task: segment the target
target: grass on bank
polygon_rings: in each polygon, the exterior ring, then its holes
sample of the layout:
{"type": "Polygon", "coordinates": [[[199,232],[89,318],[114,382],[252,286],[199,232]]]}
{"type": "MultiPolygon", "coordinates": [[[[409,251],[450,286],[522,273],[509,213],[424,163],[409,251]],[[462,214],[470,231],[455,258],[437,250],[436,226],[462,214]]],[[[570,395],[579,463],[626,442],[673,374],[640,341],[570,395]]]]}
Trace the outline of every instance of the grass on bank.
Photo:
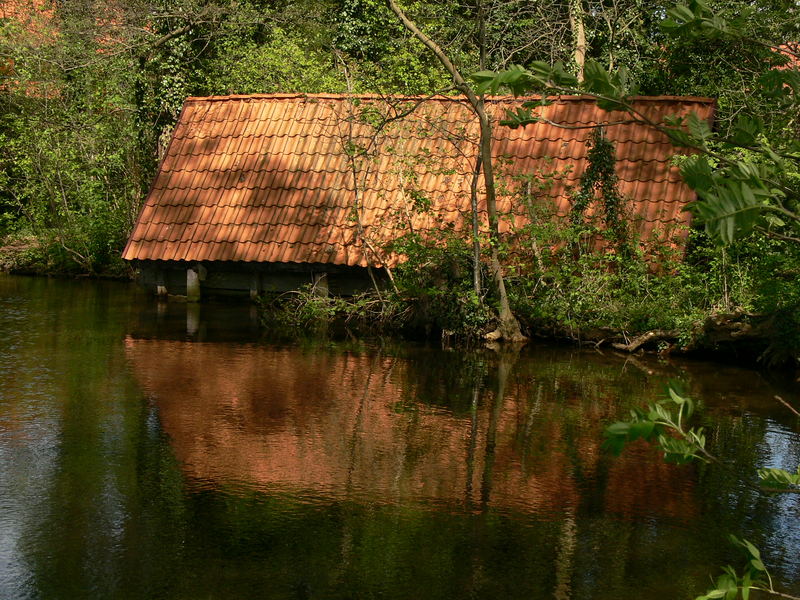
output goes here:
{"type": "MultiPolygon", "coordinates": [[[[800,249],[797,245],[754,235],[727,249],[714,246],[701,231],[691,231],[684,256],[664,254],[656,270],[637,244],[627,243],[626,250],[608,243],[604,252],[591,245],[601,231],[545,218],[516,233],[514,251],[506,247],[507,283],[511,304],[527,336],[598,342],[632,338],[655,329],[674,334],[674,341],[656,340],[650,349],[714,349],[715,340],[704,340],[704,325],[712,316],[731,315],[762,324],[764,342],[757,352],[765,363],[800,362],[800,249]]],[[[322,297],[307,289],[262,299],[264,322],[287,331],[340,330],[359,335],[381,334],[419,339],[446,338],[464,343],[480,341],[484,334],[494,329],[496,309],[487,271],[482,273],[484,288],[478,296],[472,286],[472,257],[470,244],[448,230],[432,240],[408,234],[393,246],[408,259],[394,270],[398,291],[387,288],[348,298],[322,297]]],[[[119,258],[119,238],[93,229],[65,242],[64,231],[7,230],[0,247],[0,269],[28,273],[130,277],[130,267],[119,258]]]]}
{"type": "MultiPolygon", "coordinates": [[[[705,340],[704,324],[715,316],[738,317],[735,327],[741,327],[741,321],[767,323],[760,329],[764,344],[757,352],[766,363],[796,362],[800,354],[800,252],[790,244],[754,236],[727,250],[712,245],[701,231],[691,231],[685,258],[667,257],[656,270],[639,252],[620,252],[618,247],[603,251],[573,243],[576,235],[586,240],[586,234],[561,231],[559,243],[539,232],[534,256],[516,255],[510,263],[507,285],[513,308],[527,335],[585,341],[627,339],[656,330],[669,332],[675,342],[660,341],[655,349],[713,349],[714,340],[705,340]]],[[[398,293],[386,288],[349,298],[318,296],[309,288],[263,300],[263,318],[268,325],[305,330],[335,327],[360,334],[379,333],[417,338],[446,337],[464,342],[475,341],[494,328],[495,299],[488,289],[478,298],[472,287],[472,258],[469,244],[446,232],[433,244],[408,235],[401,246],[408,260],[395,270],[398,293]]],[[[538,232],[528,232],[533,242],[538,232]]]]}

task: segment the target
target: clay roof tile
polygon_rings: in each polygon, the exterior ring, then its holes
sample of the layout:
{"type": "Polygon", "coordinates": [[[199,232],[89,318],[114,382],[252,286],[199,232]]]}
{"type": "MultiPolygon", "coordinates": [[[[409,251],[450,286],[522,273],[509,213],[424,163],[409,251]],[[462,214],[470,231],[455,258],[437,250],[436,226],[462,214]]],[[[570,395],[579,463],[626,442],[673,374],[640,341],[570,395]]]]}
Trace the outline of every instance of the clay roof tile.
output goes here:
{"type": "MultiPolygon", "coordinates": [[[[122,257],[128,259],[323,262],[363,266],[376,260],[359,241],[351,215],[355,200],[351,157],[347,152],[370,145],[374,130],[359,117],[366,107],[386,110],[382,98],[363,96],[357,106],[346,96],[256,95],[188,99],[170,145],[122,257]]],[[[425,102],[408,118],[393,123],[378,136],[374,154],[355,158],[362,223],[371,239],[387,241],[404,230],[409,214],[415,230],[437,228],[448,222],[468,231],[469,189],[478,130],[470,109],[456,99],[439,97],[425,102]],[[432,214],[409,213],[409,188],[433,203],[432,214]]],[[[606,127],[607,137],[616,143],[620,189],[630,200],[636,230],[643,239],[662,234],[666,227],[685,232],[690,216],[682,210],[693,197],[670,162],[673,155],[682,152],[651,127],[627,123],[606,127]]],[[[543,121],[517,130],[495,126],[496,152],[510,191],[516,189],[514,175],[559,175],[547,192],[559,214],[569,212],[569,191],[584,170],[590,129],[561,127],[543,121]]],[[[589,97],[563,97],[536,112],[556,124],[588,125],[625,118],[617,113],[603,113],[589,97]]],[[[713,114],[713,102],[705,98],[637,98],[637,108],[655,120],[693,110],[709,120],[713,114]]],[[[516,210],[515,225],[523,224],[524,213],[511,195],[501,195],[497,202],[504,211],[516,210]]],[[[499,117],[515,102],[509,99],[490,99],[489,110],[499,117]]]]}

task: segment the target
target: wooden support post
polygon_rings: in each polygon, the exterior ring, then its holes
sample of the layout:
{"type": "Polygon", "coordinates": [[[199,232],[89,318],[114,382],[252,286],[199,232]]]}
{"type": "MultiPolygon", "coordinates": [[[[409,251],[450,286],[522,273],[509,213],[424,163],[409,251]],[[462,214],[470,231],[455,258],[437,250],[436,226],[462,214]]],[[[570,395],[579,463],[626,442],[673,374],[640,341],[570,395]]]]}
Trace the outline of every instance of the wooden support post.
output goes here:
{"type": "Polygon", "coordinates": [[[199,302],[201,298],[201,282],[206,278],[206,268],[199,264],[195,264],[188,268],[186,274],[186,297],[188,302],[199,302]]]}
{"type": "Polygon", "coordinates": [[[260,272],[256,271],[251,275],[250,288],[250,296],[251,300],[255,300],[260,293],[261,289],[260,272]]]}
{"type": "Polygon", "coordinates": [[[198,270],[194,266],[187,269],[186,274],[186,298],[188,302],[199,302],[201,297],[200,280],[198,270]]]}
{"type": "Polygon", "coordinates": [[[157,296],[162,297],[166,297],[168,293],[166,288],[165,281],[164,271],[162,268],[158,268],[156,278],[156,290],[157,296]]]}
{"type": "Polygon", "coordinates": [[[312,282],[313,280],[312,289],[313,293],[319,296],[329,296],[329,291],[327,273],[314,273],[312,276],[312,282]]]}

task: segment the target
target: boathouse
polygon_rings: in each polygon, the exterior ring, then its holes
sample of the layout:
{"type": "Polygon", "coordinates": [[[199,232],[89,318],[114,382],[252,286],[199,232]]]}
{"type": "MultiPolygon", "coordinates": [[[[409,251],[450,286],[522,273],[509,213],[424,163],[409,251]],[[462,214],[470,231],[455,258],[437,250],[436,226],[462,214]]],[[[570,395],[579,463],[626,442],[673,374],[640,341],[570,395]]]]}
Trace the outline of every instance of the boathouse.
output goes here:
{"type": "MultiPolygon", "coordinates": [[[[155,178],[122,256],[136,267],[141,284],[156,292],[196,297],[201,293],[250,293],[290,290],[309,283],[324,291],[346,295],[369,286],[370,277],[403,259],[390,250],[389,242],[410,231],[423,233],[447,227],[466,234],[470,230],[471,190],[479,127],[469,108],[456,97],[427,99],[332,95],[273,95],[187,98],[155,178]]],[[[569,196],[587,165],[588,141],[594,127],[605,123],[605,136],[615,144],[619,189],[628,201],[633,231],[653,247],[686,239],[690,216],[684,209],[695,196],[681,179],[672,157],[682,151],[656,130],[631,121],[625,114],[601,111],[589,97],[559,97],[534,111],[542,120],[523,128],[494,127],[502,235],[514,236],[527,221],[531,201],[547,204],[562,216],[570,210],[569,196]]],[[[713,100],[681,97],[642,97],[635,100],[636,109],[653,121],[694,112],[704,119],[713,118],[713,100]]],[[[521,101],[502,98],[487,100],[488,110],[499,118],[521,101]]],[[[485,211],[484,195],[478,190],[478,210],[485,211]]]]}

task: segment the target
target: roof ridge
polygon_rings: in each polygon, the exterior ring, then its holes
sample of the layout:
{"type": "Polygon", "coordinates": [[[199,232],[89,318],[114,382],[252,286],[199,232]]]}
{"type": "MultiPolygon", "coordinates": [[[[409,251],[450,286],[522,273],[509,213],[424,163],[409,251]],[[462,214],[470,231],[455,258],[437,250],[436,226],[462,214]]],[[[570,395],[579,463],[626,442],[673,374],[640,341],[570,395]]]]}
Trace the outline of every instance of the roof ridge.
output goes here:
{"type": "MultiPolygon", "coordinates": [[[[337,100],[352,99],[383,100],[387,99],[413,101],[418,100],[465,103],[467,99],[462,96],[450,96],[440,95],[430,96],[408,95],[385,95],[370,93],[353,94],[339,93],[258,93],[254,94],[239,94],[204,96],[188,96],[184,102],[210,102],[260,100],[291,100],[322,99],[337,100]]],[[[669,95],[649,96],[638,95],[631,96],[630,100],[641,102],[677,102],[711,104],[716,102],[716,98],[697,96],[673,96],[669,95]]],[[[537,95],[522,96],[502,95],[485,97],[487,102],[522,102],[532,100],[540,100],[545,96],[537,95]]],[[[593,95],[554,95],[546,97],[556,102],[593,102],[597,100],[593,95]]]]}

